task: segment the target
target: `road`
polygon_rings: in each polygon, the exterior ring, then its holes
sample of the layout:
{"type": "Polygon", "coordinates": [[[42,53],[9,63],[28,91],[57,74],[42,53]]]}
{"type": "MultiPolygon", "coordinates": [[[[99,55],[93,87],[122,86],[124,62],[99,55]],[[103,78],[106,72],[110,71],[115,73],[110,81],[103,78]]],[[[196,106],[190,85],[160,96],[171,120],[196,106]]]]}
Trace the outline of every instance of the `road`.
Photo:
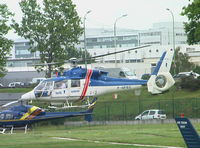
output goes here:
{"type": "MultiPolygon", "coordinates": [[[[0,106],[1,106],[7,103],[18,100],[18,99],[22,97],[20,96],[24,93],[0,93],[0,106]]],[[[14,105],[17,105],[15,104],[12,105],[8,107],[10,107],[14,105]]],[[[1,112],[1,108],[0,110],[1,112]]]]}

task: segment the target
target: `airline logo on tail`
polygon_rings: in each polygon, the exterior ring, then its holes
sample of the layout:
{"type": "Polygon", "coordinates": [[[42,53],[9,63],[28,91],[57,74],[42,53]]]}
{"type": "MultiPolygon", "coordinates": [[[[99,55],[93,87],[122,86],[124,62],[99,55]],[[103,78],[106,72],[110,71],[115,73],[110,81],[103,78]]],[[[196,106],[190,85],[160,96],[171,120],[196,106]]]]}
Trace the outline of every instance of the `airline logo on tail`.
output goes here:
{"type": "Polygon", "coordinates": [[[189,119],[185,118],[175,118],[176,122],[177,125],[181,133],[188,148],[200,148],[200,138],[198,134],[195,129],[191,123],[189,119]]]}

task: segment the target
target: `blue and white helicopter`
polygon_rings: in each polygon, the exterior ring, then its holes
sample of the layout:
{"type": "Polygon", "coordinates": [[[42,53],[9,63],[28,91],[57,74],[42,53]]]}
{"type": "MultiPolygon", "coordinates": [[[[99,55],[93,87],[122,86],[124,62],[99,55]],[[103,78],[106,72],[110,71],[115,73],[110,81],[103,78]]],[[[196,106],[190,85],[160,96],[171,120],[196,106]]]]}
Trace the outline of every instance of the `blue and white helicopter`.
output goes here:
{"type": "MultiPolygon", "coordinates": [[[[158,94],[163,92],[169,89],[174,84],[174,80],[169,72],[171,65],[173,57],[174,51],[172,50],[166,50],[162,55],[156,67],[149,80],[128,79],[122,78],[115,78],[107,76],[108,72],[100,70],[92,69],[88,69],[75,66],[71,69],[64,72],[63,74],[56,77],[45,80],[42,82],[31,91],[21,96],[21,98],[17,101],[40,100],[52,102],[59,102],[66,103],[66,107],[78,107],[72,105],[72,102],[80,100],[84,100],[86,98],[97,96],[110,92],[114,92],[123,90],[128,89],[138,89],[143,85],[147,85],[149,92],[153,94],[158,94]]],[[[142,48],[144,47],[139,47],[142,48]]]]}

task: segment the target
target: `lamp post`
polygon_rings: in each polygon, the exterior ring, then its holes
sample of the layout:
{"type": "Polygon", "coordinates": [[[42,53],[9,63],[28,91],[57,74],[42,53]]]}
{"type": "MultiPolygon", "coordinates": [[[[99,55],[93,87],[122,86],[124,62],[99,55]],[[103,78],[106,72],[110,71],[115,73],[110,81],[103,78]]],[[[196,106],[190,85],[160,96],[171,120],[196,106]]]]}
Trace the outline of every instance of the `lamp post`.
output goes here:
{"type": "Polygon", "coordinates": [[[115,55],[115,67],[117,67],[116,54],[116,24],[118,20],[122,18],[127,16],[127,14],[125,14],[121,16],[116,19],[114,25],[114,41],[115,55]]]}
{"type": "Polygon", "coordinates": [[[84,23],[83,21],[84,25],[84,43],[85,57],[85,67],[87,70],[87,60],[86,57],[87,59],[86,50],[87,52],[86,45],[86,29],[85,22],[87,14],[88,14],[92,11],[90,9],[89,12],[88,10],[84,16],[84,23]]]}
{"type": "MultiPolygon", "coordinates": [[[[172,17],[173,29],[173,49],[175,53],[175,37],[174,24],[174,16],[172,11],[168,8],[165,9],[170,12],[172,17]]],[[[176,71],[176,66],[175,57],[174,55],[174,68],[175,66],[174,71],[174,75],[176,71]]]]}

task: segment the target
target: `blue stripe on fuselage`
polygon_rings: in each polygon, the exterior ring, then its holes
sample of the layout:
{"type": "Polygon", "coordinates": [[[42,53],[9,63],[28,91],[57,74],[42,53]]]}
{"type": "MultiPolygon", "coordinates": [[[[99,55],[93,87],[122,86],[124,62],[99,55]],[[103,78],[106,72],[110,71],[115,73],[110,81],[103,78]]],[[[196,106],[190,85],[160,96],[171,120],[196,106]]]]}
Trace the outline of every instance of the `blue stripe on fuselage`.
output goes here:
{"type": "Polygon", "coordinates": [[[143,85],[147,84],[147,80],[141,80],[133,79],[129,79],[115,78],[109,77],[105,76],[107,77],[101,77],[97,80],[91,79],[90,87],[91,86],[113,86],[128,85],[143,85]]]}

